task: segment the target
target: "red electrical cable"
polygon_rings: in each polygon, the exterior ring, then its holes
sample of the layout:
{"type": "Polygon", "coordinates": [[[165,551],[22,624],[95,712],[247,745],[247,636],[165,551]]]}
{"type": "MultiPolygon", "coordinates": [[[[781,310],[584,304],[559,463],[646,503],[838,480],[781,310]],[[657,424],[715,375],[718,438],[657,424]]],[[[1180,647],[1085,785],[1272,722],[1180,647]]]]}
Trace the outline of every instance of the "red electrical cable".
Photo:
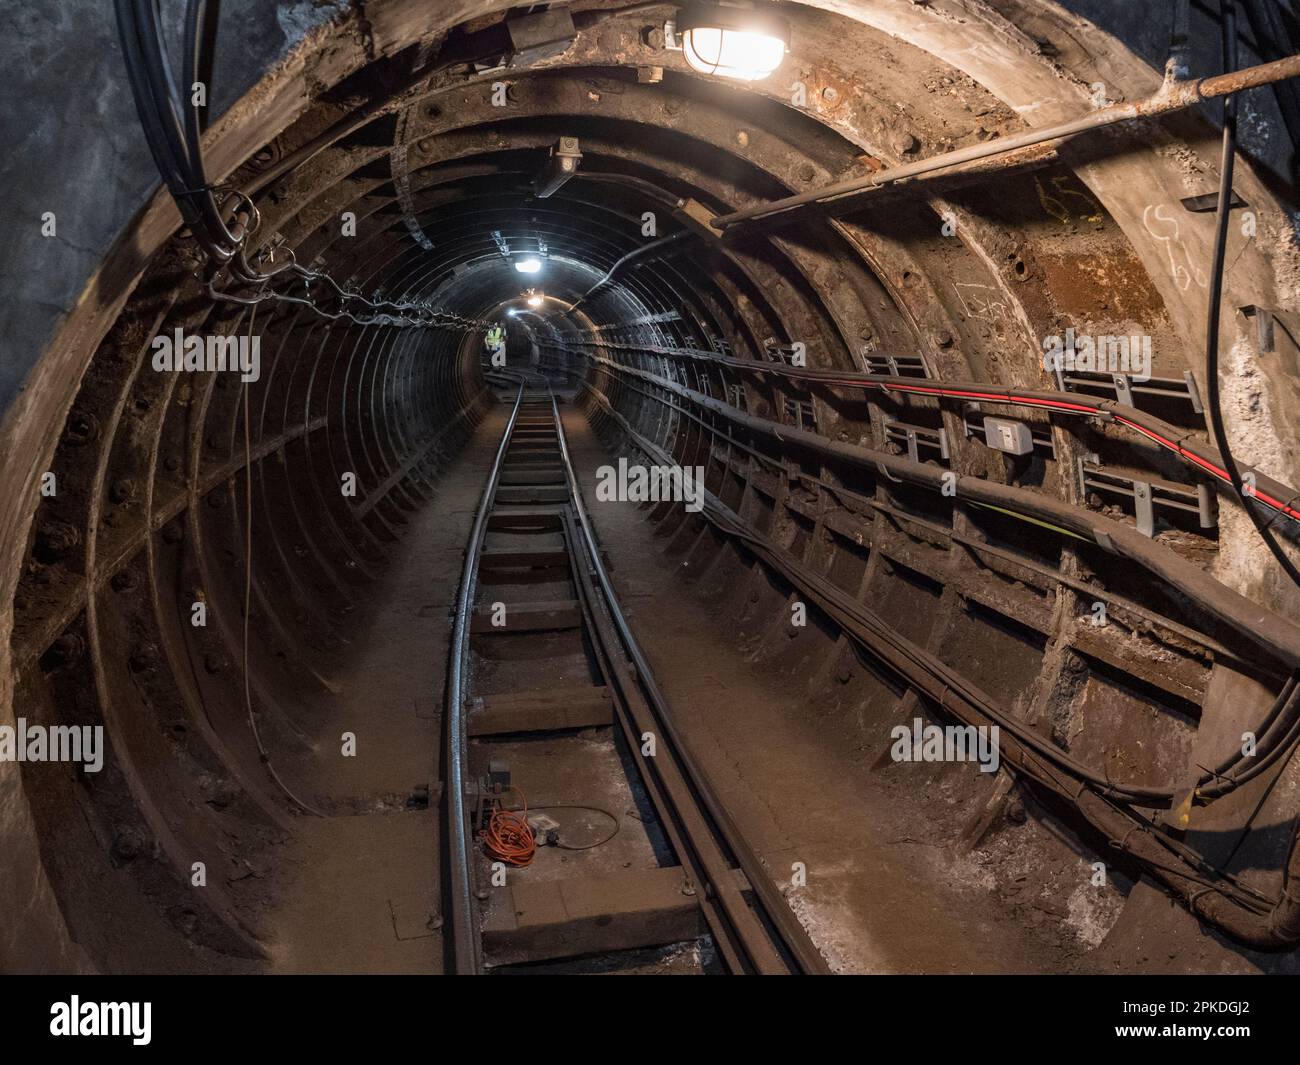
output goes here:
{"type": "MultiPolygon", "coordinates": [[[[1097,408],[1064,402],[1021,396],[1011,393],[1005,395],[982,393],[964,390],[885,384],[873,386],[861,381],[834,380],[827,383],[845,386],[878,387],[886,391],[975,399],[1011,404],[1042,407],[1050,410],[1094,416],[1098,414],[1097,408]]],[[[1232,479],[1226,470],[1191,452],[1178,443],[1170,440],[1123,416],[1112,413],[1114,420],[1187,460],[1225,484],[1233,485],[1232,479]]],[[[1260,503],[1296,521],[1300,521],[1300,510],[1262,491],[1256,490],[1248,494],[1260,503]]]]}
{"type": "MultiPolygon", "coordinates": [[[[1057,412],[1095,417],[1103,413],[1099,408],[1087,405],[1021,395],[1009,390],[1005,393],[994,393],[971,390],[873,381],[864,378],[816,377],[809,378],[802,374],[788,373],[761,365],[761,370],[797,379],[806,379],[814,384],[951,398],[965,399],[1035,407],[1057,412]]],[[[1116,422],[1131,429],[1160,446],[1178,455],[1221,482],[1235,488],[1232,477],[1227,470],[1195,454],[1179,444],[1113,411],[1108,411],[1116,422]]],[[[1245,491],[1254,501],[1300,523],[1300,510],[1292,505],[1297,499],[1283,501],[1256,488],[1245,491]]],[[[650,348],[654,352],[666,355],[681,355],[680,349],[650,348]]]]}

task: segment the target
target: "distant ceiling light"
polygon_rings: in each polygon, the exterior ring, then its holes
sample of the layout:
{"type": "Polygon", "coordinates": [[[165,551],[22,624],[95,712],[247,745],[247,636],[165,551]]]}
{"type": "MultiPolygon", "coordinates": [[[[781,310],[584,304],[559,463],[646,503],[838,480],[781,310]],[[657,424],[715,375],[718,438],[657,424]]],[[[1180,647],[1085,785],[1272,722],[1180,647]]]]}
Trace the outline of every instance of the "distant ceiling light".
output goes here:
{"type": "Polygon", "coordinates": [[[529,274],[538,273],[542,268],[541,260],[536,257],[530,256],[525,258],[519,259],[514,262],[515,269],[521,273],[529,274]]]}
{"type": "Polygon", "coordinates": [[[687,6],[677,20],[684,56],[689,66],[700,73],[750,81],[759,80],[772,74],[781,64],[790,40],[790,25],[782,18],[765,10],[712,3],[698,3],[687,6]]]}
{"type": "Polygon", "coordinates": [[[533,295],[528,298],[527,303],[529,307],[536,308],[542,306],[544,297],[537,295],[533,295]]]}

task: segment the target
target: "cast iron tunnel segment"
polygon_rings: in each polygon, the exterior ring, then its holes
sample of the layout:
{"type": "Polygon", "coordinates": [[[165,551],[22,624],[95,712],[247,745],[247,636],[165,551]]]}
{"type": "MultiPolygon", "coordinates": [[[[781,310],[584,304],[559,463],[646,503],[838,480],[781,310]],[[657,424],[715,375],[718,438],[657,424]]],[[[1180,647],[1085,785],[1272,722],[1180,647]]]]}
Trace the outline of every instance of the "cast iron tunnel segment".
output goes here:
{"type": "MultiPolygon", "coordinates": [[[[606,570],[576,481],[556,398],[520,385],[476,514],[454,617],[447,713],[447,862],[443,884],[452,926],[451,945],[455,971],[474,974],[493,967],[598,955],[606,957],[711,937],[720,968],[729,973],[825,973],[828,967],[717,796],[674,725],[672,710],[630,628],[606,570]],[[529,797],[567,786],[563,766],[590,757],[592,736],[618,749],[628,795],[638,795],[650,814],[634,823],[657,825],[656,847],[647,846],[639,862],[620,862],[617,870],[573,860],[558,878],[532,864],[532,833],[524,838],[528,855],[519,865],[488,849],[494,816],[522,812],[529,797]],[[522,743],[545,744],[553,768],[516,777],[506,755],[522,743]],[[586,663],[575,676],[572,662],[586,663]]],[[[621,814],[586,806],[622,823],[621,814]]]]}

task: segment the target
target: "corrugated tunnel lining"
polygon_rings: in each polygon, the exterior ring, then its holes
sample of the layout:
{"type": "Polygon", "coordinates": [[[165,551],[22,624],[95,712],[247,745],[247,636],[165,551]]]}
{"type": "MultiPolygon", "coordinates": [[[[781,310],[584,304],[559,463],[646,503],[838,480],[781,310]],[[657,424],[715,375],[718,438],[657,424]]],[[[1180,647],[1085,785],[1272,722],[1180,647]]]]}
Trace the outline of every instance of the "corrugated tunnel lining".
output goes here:
{"type": "MultiPolygon", "coordinates": [[[[720,212],[902,159],[931,143],[974,141],[1020,127],[1005,103],[919,50],[833,16],[807,11],[793,62],[811,68],[813,106],[804,110],[669,69],[653,84],[636,78],[649,53],[636,15],[583,25],[569,50],[524,69],[474,74],[467,63],[495,55],[500,26],[462,27],[416,51],[396,50],[318,95],[312,109],[229,177],[234,186],[257,190],[264,240],[359,286],[485,320],[518,296],[522,282],[501,251],[546,251],[545,294],[578,310],[515,319],[549,372],[583,381],[650,440],[707,457],[712,487],[759,529],[798,552],[870,519],[870,545],[946,590],[948,612],[973,599],[998,617],[1025,620],[1059,651],[1042,654],[1040,695],[1061,694],[1058,739],[1076,712],[1061,678],[1067,658],[1095,663],[1084,686],[1110,687],[1109,669],[1161,710],[1150,726],[1156,762],[1122,765],[1121,779],[1183,779],[1216,670],[1256,681],[1257,718],[1296,660],[1295,630],[1196,570],[1223,551],[1216,528],[1173,516],[1159,539],[1137,539],[1121,504],[1077,497],[1076,464],[1092,454],[1118,474],[1197,488],[1180,456],[1139,454],[1114,426],[1025,417],[1048,443],[1020,464],[983,449],[954,404],[821,387],[775,372],[800,346],[809,366],[856,373],[920,355],[933,378],[1041,388],[1034,327],[1096,312],[1107,333],[1141,328],[1158,341],[1157,374],[1177,381],[1191,364],[1177,343],[1181,317],[1099,197],[1053,152],[989,184],[948,181],[925,198],[886,193],[877,204],[717,241],[697,232],[653,257],[626,260],[650,238],[699,228],[690,204],[720,212]],[[583,152],[577,177],[546,200],[531,191],[557,138],[576,137],[583,152]],[[400,106],[322,140],[319,133],[397,84],[415,86],[400,106]],[[1007,506],[976,509],[932,491],[947,467],[1007,506]],[[810,60],[832,41],[859,41],[862,59],[840,71],[810,60]],[[902,137],[888,107],[915,83],[929,92],[902,137]],[[1098,594],[1122,632],[1090,634],[1078,622],[1098,594]],[[1102,256],[1109,266],[1083,289],[1069,273],[1102,256]],[[944,207],[952,210],[963,240],[943,239],[944,207]],[[949,562],[959,550],[980,561],[976,575],[949,562]],[[898,480],[898,451],[918,469],[908,485],[898,480]],[[886,137],[872,155],[853,137],[886,137]],[[494,104],[494,83],[507,85],[505,107],[494,104]],[[1038,510],[1039,526],[1013,516],[1038,510]]],[[[129,870],[141,895],[124,913],[157,911],[185,939],[222,955],[258,957],[257,930],[219,890],[197,911],[177,874],[200,841],[232,836],[254,849],[305,804],[329,806],[312,782],[313,698],[328,697],[331,662],[365,618],[365,591],[410,513],[428,504],[440,472],[488,403],[476,332],[355,327],[321,321],[299,307],[259,310],[262,376],[245,391],[228,375],[155,374],[149,361],[153,336],[180,330],[238,336],[250,327],[244,310],[208,300],[183,238],[153,256],[82,378],[51,464],[59,492],[40,501],[14,603],[15,690],[30,719],[105,723],[113,746],[107,772],[96,780],[23,772],[46,864],[70,924],[113,923],[78,899],[96,864],[129,870]],[[250,680],[276,782],[243,714],[241,652],[245,395],[250,403],[255,537],[265,564],[255,574],[250,680]],[[60,836],[74,809],[86,812],[82,835],[60,836]],[[209,604],[209,626],[189,624],[192,601],[209,604]],[[355,474],[355,497],[334,488],[355,474]]],[[[1193,404],[1160,397],[1153,410],[1185,436],[1202,432],[1193,404]]]]}

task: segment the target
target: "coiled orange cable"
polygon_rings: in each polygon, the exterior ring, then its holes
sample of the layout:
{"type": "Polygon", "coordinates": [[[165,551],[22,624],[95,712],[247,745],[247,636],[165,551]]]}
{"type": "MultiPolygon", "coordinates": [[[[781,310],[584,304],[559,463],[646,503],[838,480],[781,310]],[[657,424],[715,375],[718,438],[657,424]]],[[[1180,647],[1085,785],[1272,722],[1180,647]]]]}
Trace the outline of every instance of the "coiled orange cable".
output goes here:
{"type": "Polygon", "coordinates": [[[518,791],[521,803],[521,810],[509,810],[503,807],[499,799],[494,800],[488,825],[483,834],[484,843],[488,854],[493,858],[515,866],[528,866],[536,854],[536,842],[533,830],[527,820],[527,803],[522,791],[512,785],[511,790],[518,791]]]}

